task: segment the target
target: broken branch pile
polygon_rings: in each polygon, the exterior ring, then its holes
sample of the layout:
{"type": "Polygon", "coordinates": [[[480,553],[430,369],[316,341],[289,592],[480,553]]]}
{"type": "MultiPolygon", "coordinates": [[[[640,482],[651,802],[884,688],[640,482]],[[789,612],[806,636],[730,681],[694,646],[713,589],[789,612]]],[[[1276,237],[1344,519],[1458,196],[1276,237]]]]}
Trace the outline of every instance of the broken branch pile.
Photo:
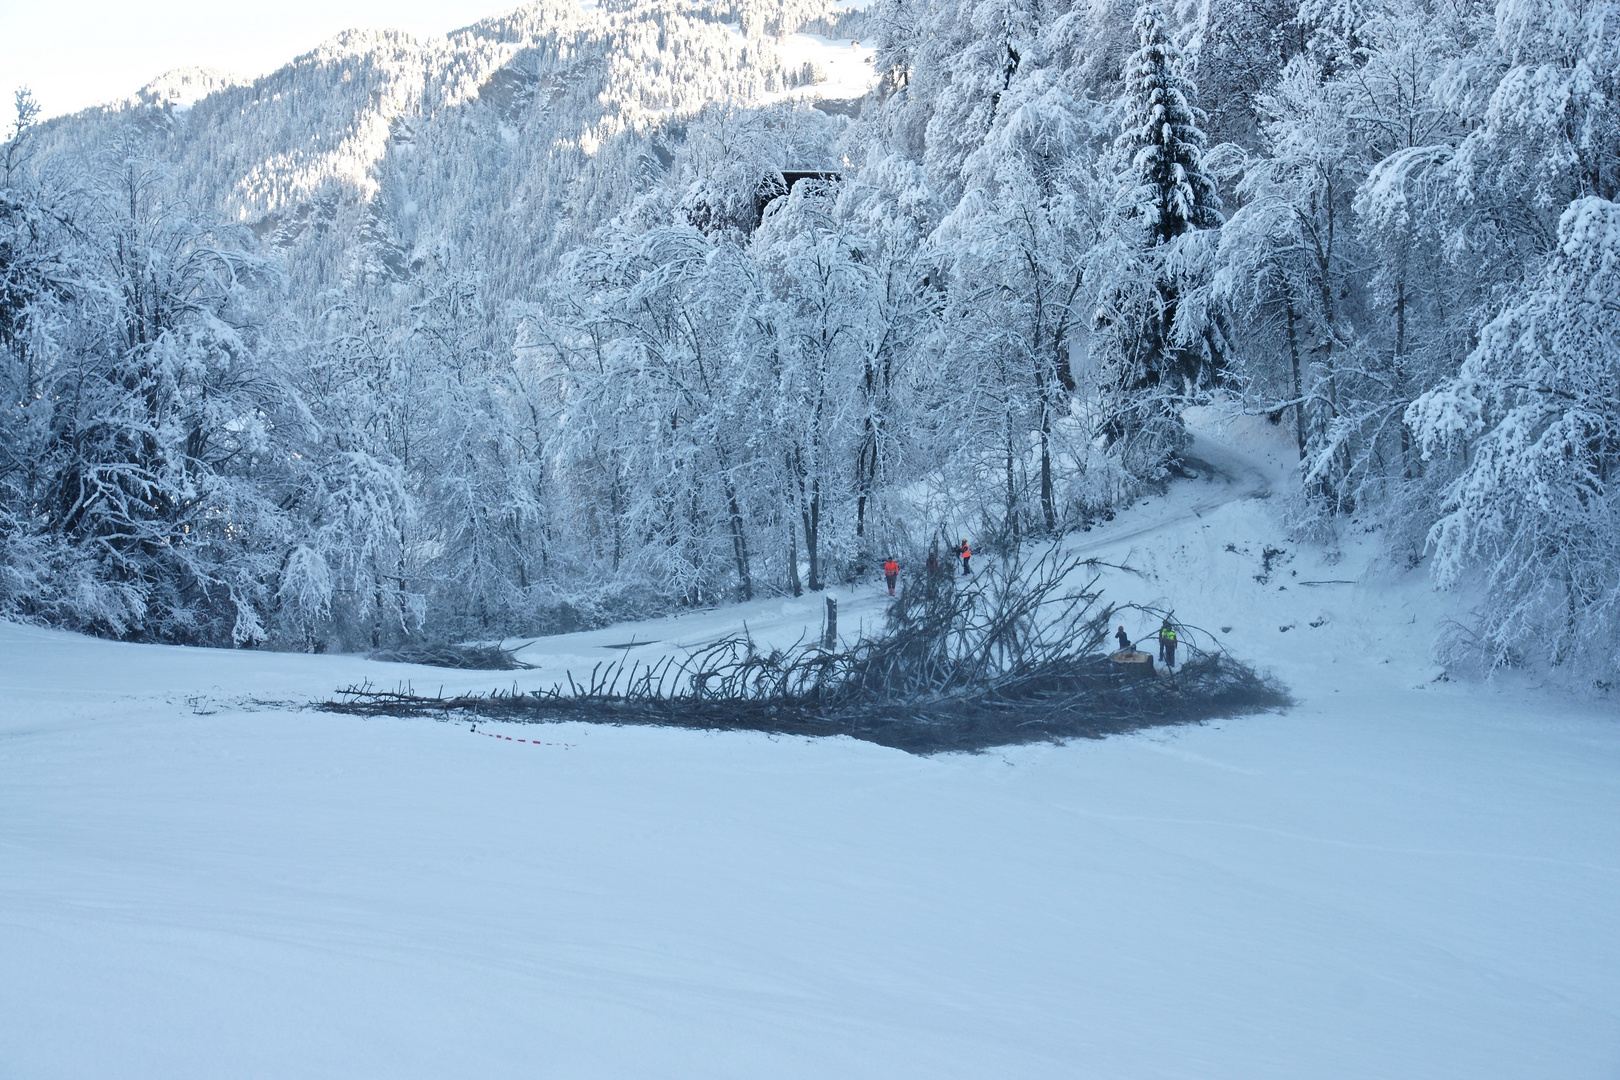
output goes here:
{"type": "Polygon", "coordinates": [[[1193,656],[1173,677],[1138,679],[1108,660],[1104,646],[1109,627],[1122,609],[1155,610],[1103,603],[1097,561],[1062,556],[1054,547],[1028,564],[1009,563],[963,587],[946,571],[911,584],[891,607],[883,630],[841,650],[802,642],[787,649],[763,649],[748,636],[731,636],[649,665],[617,662],[593,670],[588,680],[550,688],[445,698],[355,685],[322,707],[331,711],[370,716],[462,716],[526,722],[586,721],[814,736],[845,735],[920,754],[981,750],[1000,745],[1090,737],[1285,707],[1290,701],[1279,685],[1221,651],[1192,644],[1202,631],[1177,625],[1193,656]]]}

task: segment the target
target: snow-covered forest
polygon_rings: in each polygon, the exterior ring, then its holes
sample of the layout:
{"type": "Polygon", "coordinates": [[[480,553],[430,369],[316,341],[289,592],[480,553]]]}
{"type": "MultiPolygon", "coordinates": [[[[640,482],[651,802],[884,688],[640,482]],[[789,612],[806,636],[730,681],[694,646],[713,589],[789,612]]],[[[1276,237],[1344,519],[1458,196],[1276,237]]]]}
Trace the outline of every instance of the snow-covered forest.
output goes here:
{"type": "Polygon", "coordinates": [[[0,155],[0,615],[142,640],[326,650],[576,629],[635,614],[825,587],[965,537],[987,552],[1084,527],[1180,471],[1188,405],[1266,416],[1298,444],[1301,489],[1284,509],[1297,534],[1327,540],[1349,525],[1380,530],[1395,565],[1431,562],[1437,585],[1471,590],[1477,616],[1441,646],[1494,665],[1537,654],[1586,679],[1620,674],[1620,505],[1608,498],[1620,451],[1620,10],[1577,0],[1184,0],[883,0],[863,11],[818,3],[546,0],[438,39],[352,32],[251,83],[197,70],[165,76],[125,103],[37,124],[25,94],[0,155]]]}

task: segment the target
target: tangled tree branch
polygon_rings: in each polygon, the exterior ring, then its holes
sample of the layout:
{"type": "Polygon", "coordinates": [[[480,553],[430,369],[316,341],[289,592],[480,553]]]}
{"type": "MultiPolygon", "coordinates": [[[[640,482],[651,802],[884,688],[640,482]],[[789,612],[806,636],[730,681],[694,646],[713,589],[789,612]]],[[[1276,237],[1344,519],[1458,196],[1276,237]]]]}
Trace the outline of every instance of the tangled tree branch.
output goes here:
{"type": "Polygon", "coordinates": [[[1103,563],[1064,555],[1055,547],[1026,562],[1010,562],[964,587],[945,571],[912,583],[890,609],[883,629],[840,650],[802,641],[786,649],[763,649],[748,635],[727,637],[648,665],[619,661],[597,665],[582,682],[567,674],[565,687],[446,698],[360,686],[347,688],[325,709],[362,715],[451,715],[534,722],[578,721],[649,724],[796,735],[846,735],[917,753],[982,750],[992,746],[1107,734],[1283,707],[1290,701],[1279,685],[1221,651],[1197,628],[1179,626],[1193,656],[1174,676],[1144,677],[1132,673],[1142,666],[1111,663],[1104,646],[1111,622],[1124,609],[1163,614],[1150,608],[1105,603],[1097,585],[1103,563]],[[1200,636],[1211,644],[1203,649],[1190,640],[1200,636]]]}

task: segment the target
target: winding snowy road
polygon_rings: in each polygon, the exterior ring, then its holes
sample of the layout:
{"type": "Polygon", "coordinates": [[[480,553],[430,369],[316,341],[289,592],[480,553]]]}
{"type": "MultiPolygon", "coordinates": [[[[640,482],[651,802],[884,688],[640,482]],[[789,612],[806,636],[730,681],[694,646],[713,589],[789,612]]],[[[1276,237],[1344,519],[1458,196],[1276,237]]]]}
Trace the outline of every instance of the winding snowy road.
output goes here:
{"type": "Polygon", "coordinates": [[[1273,481],[1264,468],[1251,458],[1208,437],[1196,437],[1189,452],[1183,455],[1183,465],[1198,474],[1195,478],[1173,480],[1167,509],[1155,515],[1138,512],[1107,522],[1094,524],[1090,533],[1072,537],[1065,544],[1066,549],[1077,554],[1091,555],[1127,542],[1167,531],[1203,517],[1219,508],[1245,500],[1270,498],[1273,481]]]}

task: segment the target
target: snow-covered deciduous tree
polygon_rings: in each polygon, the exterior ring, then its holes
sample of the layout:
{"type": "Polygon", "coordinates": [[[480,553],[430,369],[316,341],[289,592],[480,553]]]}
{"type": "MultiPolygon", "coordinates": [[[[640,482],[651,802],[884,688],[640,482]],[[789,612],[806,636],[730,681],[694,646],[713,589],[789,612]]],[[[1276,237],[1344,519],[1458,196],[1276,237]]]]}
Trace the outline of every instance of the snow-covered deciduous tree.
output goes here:
{"type": "Polygon", "coordinates": [[[1088,273],[1107,226],[1107,210],[1096,199],[1102,167],[1096,135],[1103,125],[1097,111],[1078,100],[1049,72],[1019,80],[1002,98],[1002,115],[991,135],[966,164],[966,195],[936,232],[934,242],[947,258],[953,284],[951,302],[956,338],[969,353],[988,410],[980,418],[983,472],[996,460],[1004,477],[1003,530],[1013,539],[1030,527],[1048,534],[1058,532],[1064,513],[1059,503],[1055,456],[1074,460],[1073,448],[1054,444],[1086,440],[1070,419],[1076,382],[1072,357],[1084,348],[1086,323],[1094,305],[1088,273]],[[1026,463],[1033,442],[1036,485],[1033,521],[1023,521],[1026,463]]]}
{"type": "Polygon", "coordinates": [[[273,363],[253,290],[275,288],[275,275],[231,230],[199,222],[175,197],[164,169],[141,156],[133,138],[118,145],[69,207],[49,210],[33,199],[18,200],[16,240],[53,243],[37,230],[52,221],[64,227],[52,274],[30,274],[39,253],[25,245],[12,265],[31,294],[6,336],[28,457],[27,468],[11,478],[19,541],[52,566],[36,593],[18,598],[25,611],[115,634],[136,632],[169,640],[253,643],[263,640],[277,545],[287,529],[278,497],[289,476],[280,425],[294,397],[273,363]]]}
{"type": "Polygon", "coordinates": [[[939,418],[926,389],[935,383],[922,346],[933,330],[939,291],[930,283],[939,270],[925,243],[943,211],[926,183],[921,167],[897,154],[870,162],[840,193],[840,209],[847,228],[861,237],[860,258],[872,269],[871,324],[866,331],[857,409],[852,419],[859,427],[855,460],[855,559],[869,565],[880,557],[879,547],[894,547],[899,539],[897,510],[888,499],[895,487],[911,479],[928,460],[939,418]]]}
{"type": "Polygon", "coordinates": [[[1332,505],[1343,499],[1348,457],[1342,400],[1343,368],[1358,344],[1356,275],[1364,264],[1358,235],[1352,227],[1354,196],[1365,174],[1357,135],[1338,85],[1325,83],[1314,61],[1302,56],[1288,64],[1276,89],[1261,98],[1266,154],[1249,156],[1236,189],[1242,204],[1223,229],[1211,279],[1235,325],[1237,374],[1264,398],[1267,411],[1291,410],[1309,487],[1332,505]]]}
{"type": "Polygon", "coordinates": [[[411,308],[416,319],[401,349],[411,352],[428,375],[427,406],[432,410],[434,439],[419,452],[415,471],[421,475],[420,523],[429,620],[456,633],[487,637],[504,627],[522,625],[540,576],[540,551],[546,545],[550,517],[538,441],[524,433],[525,391],[502,339],[505,324],[488,310],[477,273],[453,273],[423,277],[421,299],[411,308]]]}
{"type": "Polygon", "coordinates": [[[1484,578],[1478,633],[1459,644],[1481,648],[1489,664],[1512,663],[1534,650],[1547,660],[1611,678],[1619,671],[1612,643],[1620,627],[1620,503],[1615,490],[1620,478],[1620,204],[1590,196],[1572,204],[1559,221],[1557,253],[1549,266],[1486,329],[1455,380],[1415,401],[1407,414],[1427,456],[1465,457],[1459,475],[1446,491],[1442,516],[1431,534],[1439,583],[1452,586],[1484,578]]]}
{"type": "Polygon", "coordinates": [[[618,237],[594,251],[582,251],[569,267],[570,304],[556,317],[545,343],[567,388],[554,447],[574,502],[574,531],[587,541],[586,557],[607,579],[633,570],[653,585],[692,602],[755,589],[754,551],[746,521],[745,502],[758,475],[750,463],[749,431],[738,411],[749,408],[737,351],[739,328],[755,301],[758,285],[734,234],[725,230],[710,236],[692,225],[678,224],[618,237]]]}
{"type": "MultiPolygon", "coordinates": [[[[329,308],[315,328],[318,334],[299,386],[309,406],[313,433],[300,454],[300,483],[293,504],[300,518],[300,543],[312,553],[290,570],[312,568],[318,558],[336,598],[331,631],[338,645],[375,647],[398,639],[417,625],[424,602],[413,559],[413,538],[419,504],[410,466],[433,444],[425,416],[430,405],[419,367],[403,356],[359,299],[337,292],[328,297],[329,308]]],[[[307,614],[321,605],[292,610],[292,631],[307,643],[314,632],[307,614]]],[[[296,597],[304,593],[302,585],[277,590],[296,597]]]]}
{"type": "Polygon", "coordinates": [[[876,324],[871,308],[877,297],[872,270],[861,257],[854,239],[834,220],[832,194],[803,183],[775,205],[748,249],[762,285],[761,302],[752,317],[758,329],[756,361],[771,406],[760,424],[782,466],[780,492],[793,515],[804,544],[808,589],[821,590],[829,579],[829,570],[854,557],[856,470],[848,463],[858,454],[855,436],[872,345],[868,336],[876,324]]]}

